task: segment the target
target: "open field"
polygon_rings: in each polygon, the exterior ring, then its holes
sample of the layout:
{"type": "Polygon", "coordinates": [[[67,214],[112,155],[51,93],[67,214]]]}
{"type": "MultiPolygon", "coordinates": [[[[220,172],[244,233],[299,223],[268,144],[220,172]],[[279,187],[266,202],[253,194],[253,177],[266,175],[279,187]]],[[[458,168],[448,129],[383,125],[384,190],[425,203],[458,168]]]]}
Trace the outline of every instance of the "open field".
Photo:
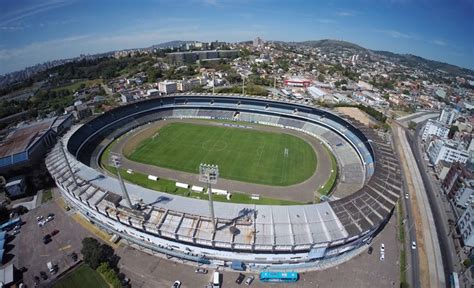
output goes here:
{"type": "Polygon", "coordinates": [[[72,92],[73,92],[79,89],[82,84],[83,84],[87,87],[93,86],[99,84],[103,82],[101,79],[97,79],[93,80],[79,80],[75,82],[68,85],[55,88],[52,89],[52,91],[69,90],[72,92]]]}
{"type": "Polygon", "coordinates": [[[82,264],[73,271],[65,276],[65,277],[59,280],[53,287],[56,288],[88,288],[92,287],[97,288],[109,288],[109,286],[101,276],[99,273],[92,269],[86,264],[82,264]]]}
{"type": "Polygon", "coordinates": [[[312,147],[305,141],[297,137],[284,133],[277,133],[235,128],[220,126],[208,126],[185,123],[171,123],[160,129],[155,135],[143,141],[129,154],[124,156],[134,161],[185,172],[198,173],[199,163],[209,163],[219,165],[221,178],[268,185],[285,186],[296,184],[304,181],[314,174],[316,167],[316,155],[312,147]]]}

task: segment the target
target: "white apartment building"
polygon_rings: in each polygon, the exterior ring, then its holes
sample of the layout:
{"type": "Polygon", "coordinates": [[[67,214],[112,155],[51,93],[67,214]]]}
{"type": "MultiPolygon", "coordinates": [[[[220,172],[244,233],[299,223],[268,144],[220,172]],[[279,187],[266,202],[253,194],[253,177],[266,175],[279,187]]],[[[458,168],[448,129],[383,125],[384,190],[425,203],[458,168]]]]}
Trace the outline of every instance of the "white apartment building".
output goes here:
{"type": "Polygon", "coordinates": [[[472,205],[474,205],[474,190],[472,186],[468,187],[463,187],[459,189],[454,198],[457,207],[466,208],[472,205]]]}
{"type": "Polygon", "coordinates": [[[458,221],[458,227],[465,246],[472,247],[474,247],[474,205],[470,205],[461,216],[458,221]]]}
{"type": "Polygon", "coordinates": [[[439,121],[447,125],[452,125],[452,124],[457,117],[457,112],[455,109],[446,107],[446,108],[443,109],[439,117],[439,121]]]}
{"type": "Polygon", "coordinates": [[[177,83],[174,81],[170,81],[166,80],[166,81],[159,82],[158,87],[159,91],[163,93],[169,94],[177,92],[177,83]]]}
{"type": "Polygon", "coordinates": [[[461,143],[458,143],[451,140],[443,139],[434,139],[429,145],[426,152],[428,156],[430,161],[433,165],[437,165],[439,161],[443,160],[447,162],[451,163],[455,162],[466,163],[469,157],[469,153],[461,143]]]}
{"type": "Polygon", "coordinates": [[[444,124],[438,121],[432,120],[428,120],[422,135],[422,140],[425,141],[432,136],[436,136],[440,138],[447,138],[449,133],[449,128],[444,124]]]}

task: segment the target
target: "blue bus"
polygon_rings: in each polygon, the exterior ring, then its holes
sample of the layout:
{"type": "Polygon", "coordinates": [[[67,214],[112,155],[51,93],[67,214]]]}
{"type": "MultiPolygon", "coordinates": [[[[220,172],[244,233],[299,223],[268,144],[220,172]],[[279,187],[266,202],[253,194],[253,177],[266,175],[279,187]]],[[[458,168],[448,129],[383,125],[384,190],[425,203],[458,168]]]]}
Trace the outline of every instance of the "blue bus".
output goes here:
{"type": "Polygon", "coordinates": [[[297,272],[270,272],[266,271],[260,273],[260,281],[265,282],[295,282],[297,281],[299,276],[297,272]]]}
{"type": "Polygon", "coordinates": [[[450,281],[450,287],[453,288],[457,288],[461,287],[459,285],[459,280],[458,273],[454,272],[450,275],[449,283],[450,281]]]}

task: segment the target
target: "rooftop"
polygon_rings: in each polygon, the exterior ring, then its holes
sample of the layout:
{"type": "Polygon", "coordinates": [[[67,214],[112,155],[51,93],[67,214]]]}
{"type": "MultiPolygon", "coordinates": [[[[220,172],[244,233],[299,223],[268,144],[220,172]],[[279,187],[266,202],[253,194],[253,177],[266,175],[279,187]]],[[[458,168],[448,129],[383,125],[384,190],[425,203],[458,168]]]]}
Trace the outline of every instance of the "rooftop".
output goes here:
{"type": "Polygon", "coordinates": [[[41,138],[48,130],[52,126],[56,119],[56,117],[41,120],[36,122],[30,123],[26,123],[22,124],[17,128],[9,135],[6,138],[3,142],[0,142],[0,158],[16,154],[24,151],[37,140],[41,138]]]}

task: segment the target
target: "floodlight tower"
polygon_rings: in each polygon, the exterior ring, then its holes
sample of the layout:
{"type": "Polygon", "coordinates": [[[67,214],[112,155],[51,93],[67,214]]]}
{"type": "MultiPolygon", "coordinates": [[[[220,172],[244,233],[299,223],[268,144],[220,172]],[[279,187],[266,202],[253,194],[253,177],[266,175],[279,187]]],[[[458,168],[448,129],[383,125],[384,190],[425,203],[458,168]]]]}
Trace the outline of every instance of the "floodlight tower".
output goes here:
{"type": "Polygon", "coordinates": [[[77,187],[78,185],[79,187],[77,180],[73,171],[70,164],[65,152],[63,144],[61,140],[59,140],[60,150],[61,148],[62,153],[64,158],[70,174],[73,180],[77,187]]]}
{"type": "Polygon", "coordinates": [[[211,184],[216,184],[218,178],[219,172],[218,165],[204,164],[201,163],[199,169],[199,181],[207,184],[209,199],[209,208],[212,221],[213,225],[213,232],[215,232],[216,226],[216,222],[214,212],[213,202],[212,195],[212,191],[211,184]]]}
{"type": "Polygon", "coordinates": [[[215,95],[215,72],[213,72],[213,76],[212,85],[213,83],[212,88],[212,94],[215,95]]]}
{"type": "Polygon", "coordinates": [[[246,76],[242,75],[242,81],[243,79],[242,86],[242,95],[246,96],[245,95],[245,77],[246,76]]]}
{"type": "Polygon", "coordinates": [[[115,153],[111,153],[111,164],[116,168],[116,172],[118,176],[120,185],[121,187],[122,193],[126,200],[129,207],[132,208],[133,208],[129,195],[123,180],[120,173],[121,160],[121,156],[120,155],[115,153]]]}

